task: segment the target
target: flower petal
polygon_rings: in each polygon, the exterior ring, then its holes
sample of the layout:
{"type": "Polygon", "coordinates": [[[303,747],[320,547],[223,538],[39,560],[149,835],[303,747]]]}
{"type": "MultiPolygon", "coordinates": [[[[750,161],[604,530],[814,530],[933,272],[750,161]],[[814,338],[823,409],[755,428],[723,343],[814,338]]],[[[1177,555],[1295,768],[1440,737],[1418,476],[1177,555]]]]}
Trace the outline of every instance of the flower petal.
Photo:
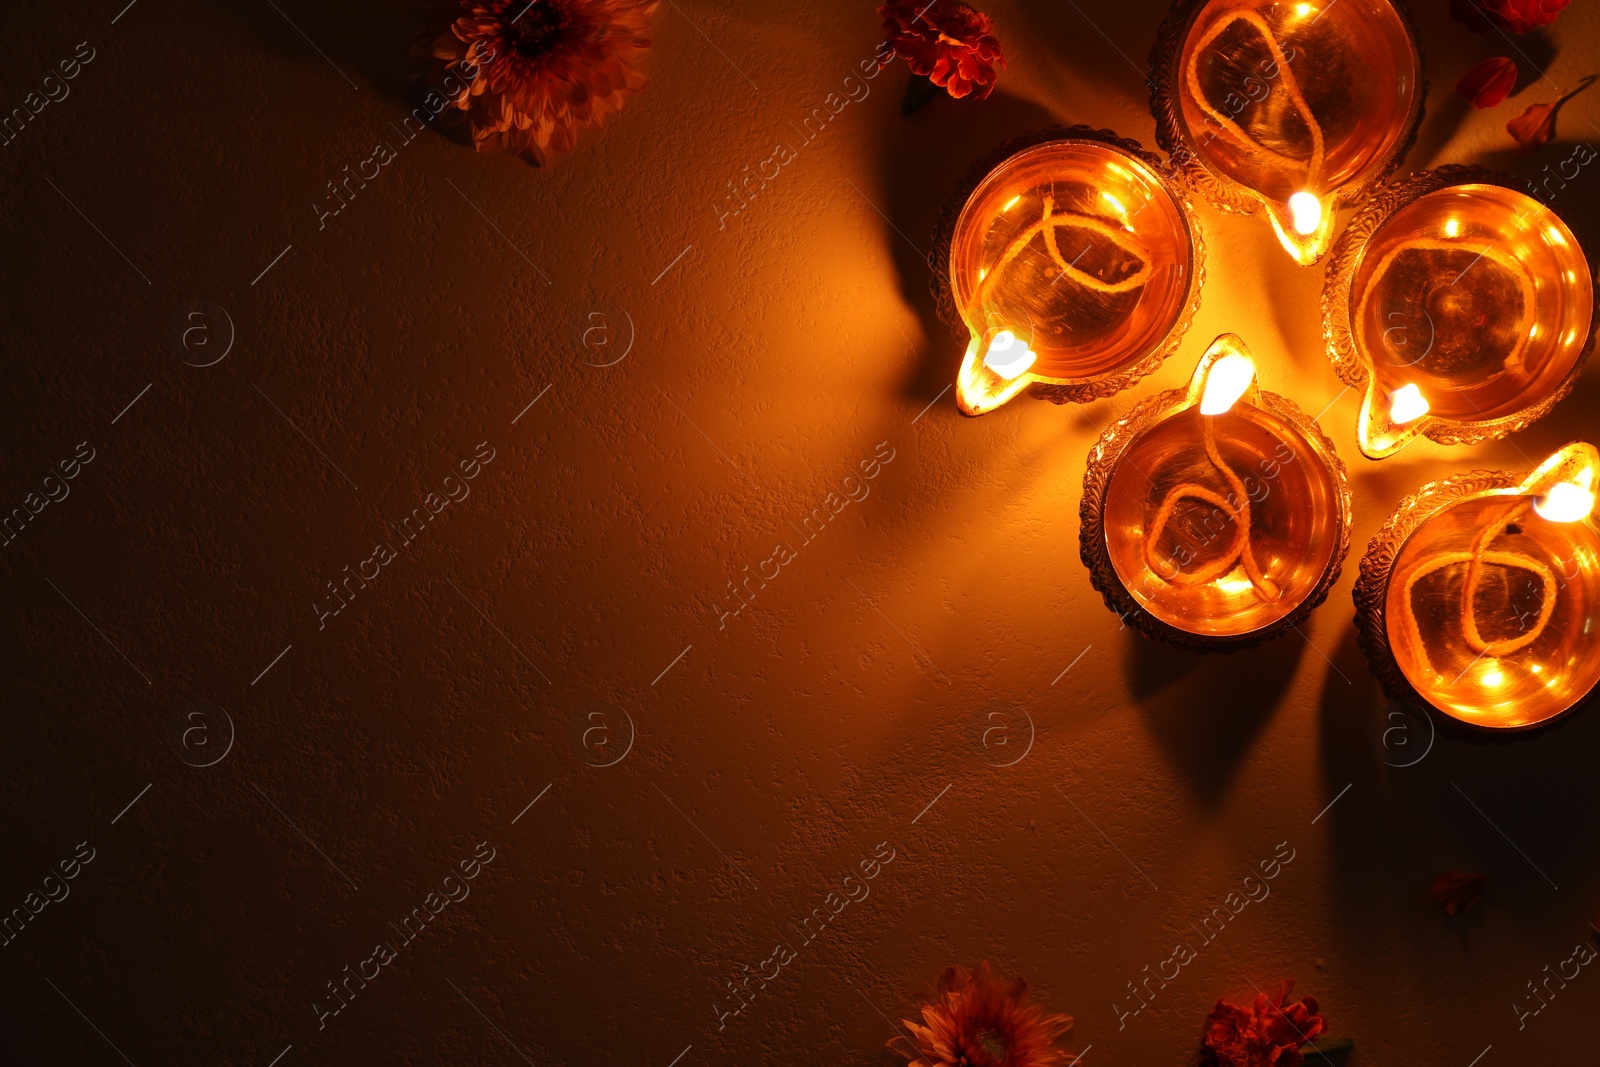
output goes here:
{"type": "Polygon", "coordinates": [[[1508,122],[1506,126],[1507,132],[1522,146],[1529,149],[1536,148],[1548,142],[1553,138],[1555,131],[1556,103],[1542,103],[1531,105],[1520,115],[1508,122]]]}
{"type": "Polygon", "coordinates": [[[1472,103],[1475,108],[1485,109],[1494,107],[1505,101],[1515,86],[1518,72],[1515,62],[1508,57],[1494,57],[1485,60],[1476,65],[1464,75],[1455,87],[1456,94],[1472,103]]]}
{"type": "Polygon", "coordinates": [[[1431,892],[1435,901],[1439,903],[1448,916],[1460,915],[1471,909],[1482,896],[1487,880],[1483,875],[1465,871],[1451,871],[1440,875],[1433,882],[1431,892]]]}

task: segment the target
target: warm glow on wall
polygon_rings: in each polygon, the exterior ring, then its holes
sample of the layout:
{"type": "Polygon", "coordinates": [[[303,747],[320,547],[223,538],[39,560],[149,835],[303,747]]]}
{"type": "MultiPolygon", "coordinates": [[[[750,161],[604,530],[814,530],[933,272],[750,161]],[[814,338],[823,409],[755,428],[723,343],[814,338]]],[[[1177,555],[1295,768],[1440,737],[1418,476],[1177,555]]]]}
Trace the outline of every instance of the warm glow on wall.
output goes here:
{"type": "Polygon", "coordinates": [[[1388,0],[1346,0],[1321,7],[1264,0],[1178,0],[1161,28],[1152,57],[1158,140],[1208,198],[1226,210],[1250,214],[1264,211],[1284,249],[1302,266],[1318,261],[1331,245],[1337,207],[1355,203],[1396,166],[1415,136],[1422,112],[1421,67],[1414,31],[1405,15],[1388,0]]]}
{"type": "Polygon", "coordinates": [[[1594,617],[1600,609],[1600,535],[1593,520],[1594,488],[1600,455],[1589,443],[1569,444],[1524,477],[1492,472],[1466,474],[1429,484],[1403,503],[1369,546],[1355,592],[1362,645],[1390,696],[1425,703],[1466,724],[1493,729],[1514,729],[1545,723],[1582,701],[1600,680],[1600,659],[1592,651],[1594,617]]]}
{"type": "Polygon", "coordinates": [[[998,163],[971,174],[947,209],[935,241],[935,288],[942,314],[971,338],[956,381],[959,410],[970,416],[992,411],[1026,389],[1061,403],[1108,396],[1149,373],[1175,348],[1195,310],[1202,278],[1202,249],[1185,201],[1160,160],[1110,133],[1077,127],[1025,139],[998,163]]]}
{"type": "Polygon", "coordinates": [[[1188,647],[1222,651],[1255,643],[1288,630],[1327,596],[1348,547],[1350,499],[1344,471],[1329,440],[1293,403],[1259,389],[1256,364],[1238,336],[1222,335],[1202,357],[1187,388],[1153,396],[1104,433],[1091,455],[1085,477],[1080,541],[1083,558],[1109,606],[1145,634],[1188,647]]]}
{"type": "Polygon", "coordinates": [[[1336,246],[1324,291],[1324,336],[1339,377],[1364,393],[1356,435],[1362,451],[1371,458],[1390,456],[1420,435],[1445,443],[1468,443],[1505,436],[1538,420],[1571,389],[1593,342],[1594,281],[1578,240],[1552,210],[1523,191],[1528,186],[1513,177],[1476,168],[1448,167],[1420,173],[1382,189],[1361,209],[1336,246]]]}

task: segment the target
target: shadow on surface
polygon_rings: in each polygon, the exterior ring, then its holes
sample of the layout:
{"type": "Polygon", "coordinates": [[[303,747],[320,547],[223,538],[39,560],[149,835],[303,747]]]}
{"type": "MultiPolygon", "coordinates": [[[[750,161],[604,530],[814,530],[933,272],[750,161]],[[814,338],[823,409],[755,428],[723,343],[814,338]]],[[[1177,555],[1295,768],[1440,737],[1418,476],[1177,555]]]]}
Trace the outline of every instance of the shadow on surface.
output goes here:
{"type": "MultiPolygon", "coordinates": [[[[910,116],[902,115],[898,108],[882,110],[877,140],[880,145],[877,188],[864,191],[887,218],[886,237],[898,276],[902,297],[917,316],[926,339],[917,362],[902,391],[911,398],[932,399],[954,380],[967,341],[939,319],[929,288],[931,234],[952,191],[974,163],[1004,141],[1024,133],[1059,124],[1045,108],[997,90],[986,100],[937,98],[910,116]]],[[[901,66],[886,69],[887,89],[898,100],[908,73],[901,66]]]]}
{"type": "Polygon", "coordinates": [[[1171,648],[1130,631],[1125,656],[1126,681],[1152,736],[1206,808],[1216,808],[1250,748],[1285,693],[1306,648],[1294,634],[1240,652],[1208,655],[1171,648]]]}

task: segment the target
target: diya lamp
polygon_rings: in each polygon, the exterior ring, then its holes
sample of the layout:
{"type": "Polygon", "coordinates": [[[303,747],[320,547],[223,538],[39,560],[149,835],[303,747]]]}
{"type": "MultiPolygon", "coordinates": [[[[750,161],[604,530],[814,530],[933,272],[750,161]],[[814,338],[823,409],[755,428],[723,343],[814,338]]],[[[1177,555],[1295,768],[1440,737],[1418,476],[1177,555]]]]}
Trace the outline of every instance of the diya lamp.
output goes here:
{"type": "Polygon", "coordinates": [[[1451,720],[1487,731],[1511,731],[1545,724],[1585,700],[1600,679],[1600,656],[1595,655],[1593,630],[1600,618],[1600,533],[1593,518],[1600,452],[1586,442],[1567,445],[1525,476],[1479,471],[1430,483],[1402,503],[1368,547],[1354,592],[1361,646],[1385,691],[1393,698],[1435,709],[1451,720]]]}
{"type": "Polygon", "coordinates": [[[1345,471],[1329,438],[1292,402],[1258,388],[1255,364],[1239,337],[1225,333],[1204,353],[1187,388],[1153,395],[1105,431],[1089,456],[1081,507],[1080,549],[1093,583],[1111,609],[1147,635],[1183,647],[1215,652],[1245,647],[1287,632],[1324,600],[1338,575],[1349,546],[1351,498],[1345,471]]]}
{"type": "Polygon", "coordinates": [[[1111,395],[1154,370],[1176,347],[1196,312],[1203,278],[1203,246],[1184,192],[1160,158],[1109,132],[1079,126],[1040,132],[1003,145],[973,169],[947,206],[935,233],[932,287],[942,317],[968,342],[956,383],[958,407],[973,417],[993,410],[1027,389],[1058,403],[1082,402],[1111,395]]]}
{"type": "Polygon", "coordinates": [[[1448,166],[1418,173],[1378,190],[1354,217],[1333,252],[1323,295],[1323,328],[1328,354],[1341,380],[1364,393],[1357,427],[1360,450],[1373,459],[1389,456],[1420,435],[1448,445],[1501,438],[1540,419],[1572,389],[1593,344],[1595,289],[1589,258],[1569,227],[1545,204],[1528,193],[1533,187],[1508,175],[1475,167],[1448,166]]]}
{"type": "Polygon", "coordinates": [[[1160,29],[1152,53],[1151,105],[1157,122],[1157,139],[1201,193],[1223,210],[1245,214],[1265,212],[1282,246],[1301,266],[1315,263],[1330,247],[1336,209],[1359,201],[1371,187],[1394,170],[1415,139],[1422,115],[1425,86],[1415,31],[1402,8],[1390,0],[1176,0],[1160,29]]]}

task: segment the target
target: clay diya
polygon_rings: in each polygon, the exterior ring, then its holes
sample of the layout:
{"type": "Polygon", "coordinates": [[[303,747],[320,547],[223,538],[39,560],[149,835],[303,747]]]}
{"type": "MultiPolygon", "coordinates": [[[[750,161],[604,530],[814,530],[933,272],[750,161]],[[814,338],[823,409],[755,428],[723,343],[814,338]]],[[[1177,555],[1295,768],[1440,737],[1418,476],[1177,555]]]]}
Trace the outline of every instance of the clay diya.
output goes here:
{"type": "Polygon", "coordinates": [[[1600,617],[1600,536],[1593,515],[1600,454],[1588,443],[1569,444],[1525,476],[1479,471],[1430,483],[1402,503],[1368,547],[1354,592],[1361,645],[1376,676],[1390,697],[1430,707],[1459,722],[1487,730],[1517,730],[1545,724],[1585,700],[1600,679],[1600,657],[1594,653],[1594,629],[1600,617]]]}
{"type": "Polygon", "coordinates": [[[1203,247],[1184,194],[1161,159],[1112,133],[1080,126],[1041,132],[1006,144],[975,167],[947,206],[935,235],[932,288],[943,318],[969,340],[956,383],[958,408],[967,416],[990,412],[1033,385],[1035,394],[1059,403],[1087,401],[1111,395],[1154,370],[1176,347],[1196,311],[1203,277],[1203,247]]]}
{"type": "Polygon", "coordinates": [[[1473,167],[1449,166],[1416,174],[1377,191],[1340,238],[1331,261],[1323,296],[1323,329],[1328,353],[1341,380],[1364,393],[1357,431],[1361,450],[1372,459],[1389,456],[1420,435],[1448,445],[1499,438],[1541,419],[1573,386],[1593,344],[1595,289],[1589,260],[1572,231],[1549,207],[1528,193],[1533,187],[1510,176],[1473,167]]]}
{"type": "Polygon", "coordinates": [[[1251,645],[1289,631],[1327,597],[1350,545],[1351,499],[1345,471],[1330,440],[1294,403],[1258,388],[1254,363],[1237,335],[1219,336],[1201,359],[1187,388],[1154,395],[1106,430],[1089,456],[1081,508],[1080,553],[1109,608],[1149,636],[1199,650],[1231,650],[1251,645]]]}
{"type": "Polygon", "coordinates": [[[1425,86],[1415,31],[1402,8],[1389,0],[1314,0],[1308,3],[1267,0],[1176,0],[1161,27],[1152,54],[1152,107],[1157,123],[1157,139],[1202,194],[1224,210],[1252,215],[1264,209],[1283,247],[1303,266],[1316,262],[1330,247],[1336,209],[1355,203],[1397,166],[1415,139],[1422,115],[1425,86]]]}

